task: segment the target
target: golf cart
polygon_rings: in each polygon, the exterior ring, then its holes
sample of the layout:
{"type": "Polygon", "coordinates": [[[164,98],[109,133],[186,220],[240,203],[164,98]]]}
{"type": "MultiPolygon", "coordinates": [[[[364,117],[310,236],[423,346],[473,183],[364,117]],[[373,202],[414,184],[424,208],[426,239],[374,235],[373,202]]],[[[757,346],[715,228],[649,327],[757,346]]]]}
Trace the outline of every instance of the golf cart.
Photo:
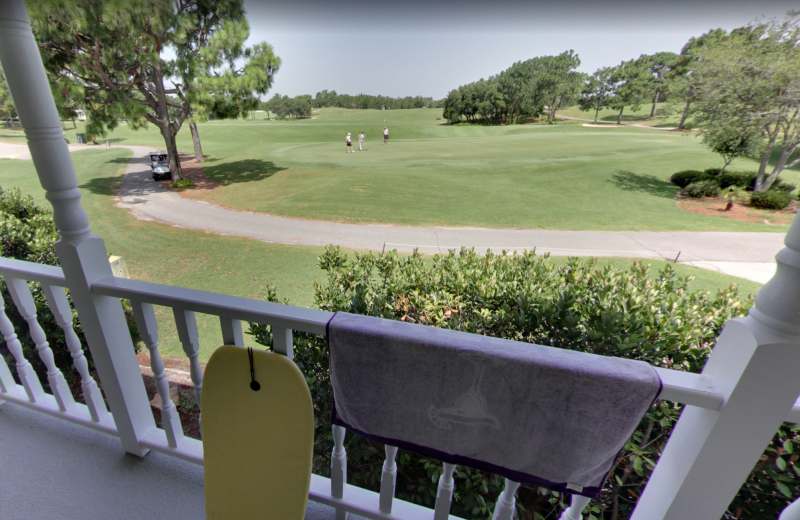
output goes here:
{"type": "Polygon", "coordinates": [[[172,175],[169,166],[167,153],[162,152],[150,152],[149,157],[150,155],[152,174],[154,180],[171,179],[172,175]]]}

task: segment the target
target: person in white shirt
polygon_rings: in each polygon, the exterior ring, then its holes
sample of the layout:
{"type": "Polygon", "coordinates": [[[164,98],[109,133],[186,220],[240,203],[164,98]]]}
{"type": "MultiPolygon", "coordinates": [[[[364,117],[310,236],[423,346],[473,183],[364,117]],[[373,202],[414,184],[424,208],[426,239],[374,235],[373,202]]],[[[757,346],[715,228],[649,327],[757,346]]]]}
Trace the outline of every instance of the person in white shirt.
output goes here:
{"type": "Polygon", "coordinates": [[[359,134],[358,139],[359,137],[359,151],[365,151],[366,149],[363,145],[365,139],[365,135],[363,131],[359,134]]]}
{"type": "Polygon", "coordinates": [[[389,136],[389,132],[387,127],[384,127],[383,138],[384,142],[383,144],[385,147],[388,143],[389,136]]]}
{"type": "Polygon", "coordinates": [[[351,135],[349,132],[346,137],[347,154],[348,153],[354,152],[353,147],[352,149],[351,135]]]}

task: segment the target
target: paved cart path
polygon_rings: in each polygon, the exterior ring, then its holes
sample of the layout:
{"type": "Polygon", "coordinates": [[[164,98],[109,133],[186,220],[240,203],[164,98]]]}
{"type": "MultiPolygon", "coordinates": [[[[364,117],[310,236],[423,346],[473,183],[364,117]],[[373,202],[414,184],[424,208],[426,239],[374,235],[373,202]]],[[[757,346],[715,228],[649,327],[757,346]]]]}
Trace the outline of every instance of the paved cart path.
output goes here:
{"type": "Polygon", "coordinates": [[[437,253],[464,246],[473,247],[482,253],[487,249],[517,251],[536,249],[538,253],[548,252],[558,256],[629,257],[675,259],[680,251],[680,261],[761,282],[768,280],[774,271],[774,255],[782,248],[783,233],[725,232],[642,232],[574,231],[474,228],[418,227],[383,225],[364,225],[295,219],[227,209],[196,200],[185,199],[152,180],[147,155],[152,149],[147,147],[128,146],[134,153],[122,182],[119,206],[129,209],[137,218],[162,222],[221,234],[248,237],[268,242],[312,246],[339,245],[346,248],[377,251],[395,249],[401,252],[409,252],[418,247],[422,253],[437,253]]]}
{"type": "MultiPolygon", "coordinates": [[[[23,136],[19,138],[20,142],[0,141],[0,159],[10,159],[31,160],[31,155],[23,136]]],[[[70,152],[94,149],[106,149],[105,144],[96,145],[74,144],[68,144],[70,152]]],[[[4,137],[7,139],[10,137],[4,137]]]]}
{"type": "Polygon", "coordinates": [[[596,122],[592,119],[581,118],[563,115],[557,113],[555,116],[556,119],[572,120],[577,121],[584,121],[590,123],[595,127],[600,127],[602,126],[612,128],[618,128],[626,126],[654,130],[669,131],[678,130],[678,127],[658,127],[635,123],[623,122],[619,125],[613,122],[604,121],[600,120],[596,122]]]}
{"type": "MultiPolygon", "coordinates": [[[[425,253],[434,254],[464,246],[473,247],[483,254],[487,249],[517,251],[536,249],[538,253],[548,252],[557,256],[583,256],[675,259],[680,251],[680,262],[764,283],[775,273],[774,255],[783,247],[783,233],[727,232],[667,232],[571,231],[518,229],[424,227],[346,224],[333,222],[294,219],[222,208],[201,201],[185,199],[152,180],[147,155],[153,148],[140,146],[124,146],[134,152],[123,179],[118,206],[129,209],[137,218],[222,234],[252,238],[268,242],[314,246],[337,245],[353,249],[379,251],[384,249],[410,253],[416,248],[425,253]]],[[[0,157],[29,159],[30,155],[25,144],[0,142],[0,157]]],[[[70,151],[105,148],[105,146],[70,145],[70,151]]]]}

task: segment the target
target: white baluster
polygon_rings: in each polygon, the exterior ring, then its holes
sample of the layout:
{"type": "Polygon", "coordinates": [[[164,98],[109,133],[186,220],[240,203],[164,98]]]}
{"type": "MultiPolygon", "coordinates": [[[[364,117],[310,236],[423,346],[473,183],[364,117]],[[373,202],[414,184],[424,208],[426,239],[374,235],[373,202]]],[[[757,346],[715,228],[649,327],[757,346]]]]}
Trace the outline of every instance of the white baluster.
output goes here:
{"type": "Polygon", "coordinates": [[[6,277],[6,285],[21,315],[28,324],[31,337],[35,344],[39,356],[47,368],[47,376],[51,389],[61,411],[66,412],[74,407],[75,402],[68,385],[62,373],[55,364],[53,354],[46,338],[45,332],[38,323],[36,312],[36,306],[26,280],[6,277]]]}
{"type": "MultiPolygon", "coordinates": [[[[331,459],[331,496],[339,499],[344,498],[344,494],[347,477],[347,464],[346,453],[344,447],[344,442],[346,430],[344,427],[334,425],[333,429],[334,447],[331,459]]],[[[336,515],[336,520],[346,520],[348,516],[346,512],[337,508],[336,515]]]]}
{"type": "MultiPolygon", "coordinates": [[[[21,344],[18,339],[13,325],[5,313],[5,304],[0,294],[0,331],[2,331],[7,347],[14,357],[16,361],[16,370],[28,397],[31,402],[36,402],[45,394],[40,382],[34,370],[23,354],[21,344]]],[[[16,384],[12,378],[8,378],[4,375],[4,386],[6,390],[16,384]]]]}
{"type": "Polygon", "coordinates": [[[220,322],[224,345],[233,345],[243,347],[243,337],[241,324],[240,320],[222,317],[220,317],[220,322]]]}
{"type": "Polygon", "coordinates": [[[559,518],[559,520],[582,520],[582,512],[590,502],[591,498],[578,495],[572,495],[571,506],[565,510],[559,518]]]}
{"type": "Polygon", "coordinates": [[[131,300],[131,304],[137,328],[150,354],[150,364],[154,377],[156,387],[162,402],[161,414],[162,418],[162,426],[167,436],[169,446],[175,448],[183,440],[184,436],[179,415],[177,410],[169,395],[169,384],[166,377],[164,364],[158,349],[158,337],[157,324],[152,304],[131,300]]]}
{"type": "Polygon", "coordinates": [[[516,500],[515,499],[515,494],[520,484],[505,478],[505,486],[504,490],[498,499],[493,513],[492,520],[511,520],[514,516],[516,500]]]}
{"type": "Polygon", "coordinates": [[[434,515],[434,520],[447,520],[449,517],[454,489],[454,483],[453,474],[456,468],[456,465],[445,463],[443,465],[443,472],[439,480],[434,515]]]}
{"type": "Polygon", "coordinates": [[[273,326],[272,328],[273,336],[273,348],[274,352],[282,354],[291,359],[293,358],[293,345],[292,330],[273,326]]]}
{"type": "Polygon", "coordinates": [[[69,289],[114,419],[118,435],[126,452],[142,457],[150,451],[139,443],[155,425],[119,298],[94,295],[91,287],[96,281],[113,276],[103,240],[91,233],[88,216],[81,206],[78,182],[61,126],[58,112],[23,0],[3,0],[0,12],[0,59],[4,70],[14,72],[6,75],[8,86],[25,132],[34,165],[47,199],[52,204],[54,221],[60,237],[55,247],[69,289]]]}
{"type": "Polygon", "coordinates": [[[779,520],[800,520],[800,499],[798,499],[783,510],[778,519],[779,520]]]}
{"type": "MultiPolygon", "coordinates": [[[[3,357],[4,356],[0,356],[0,393],[8,393],[16,384],[14,380],[10,370],[3,357]]],[[[4,404],[6,402],[1,400],[0,405],[4,404]]]]}
{"type": "Polygon", "coordinates": [[[379,507],[380,511],[385,514],[391,514],[393,500],[396,488],[397,467],[395,459],[399,448],[386,445],[385,450],[386,458],[383,467],[381,481],[379,507]]]}
{"type": "Polygon", "coordinates": [[[64,333],[67,346],[72,356],[74,365],[80,375],[83,394],[93,422],[104,422],[112,420],[110,416],[101,392],[89,371],[88,363],[85,356],[79,339],[73,328],[73,315],[66,295],[63,288],[42,284],[42,288],[48,303],[51,312],[64,333]]]}
{"type": "Polygon", "coordinates": [[[202,368],[198,360],[199,348],[199,343],[197,326],[194,312],[180,309],[174,307],[173,312],[175,318],[179,339],[182,343],[183,349],[190,362],[190,373],[193,384],[196,401],[198,408],[201,409],[201,398],[203,374],[202,368]]]}

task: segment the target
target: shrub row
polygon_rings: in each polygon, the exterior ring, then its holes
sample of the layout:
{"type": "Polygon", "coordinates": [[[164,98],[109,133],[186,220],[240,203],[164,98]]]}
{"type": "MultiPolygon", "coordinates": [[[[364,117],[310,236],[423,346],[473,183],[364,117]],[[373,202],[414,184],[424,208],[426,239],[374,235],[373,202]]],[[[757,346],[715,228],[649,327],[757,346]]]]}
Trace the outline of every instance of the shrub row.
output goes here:
{"type": "MultiPolygon", "coordinates": [[[[687,195],[694,198],[711,197],[717,197],[721,191],[731,187],[738,188],[743,188],[748,191],[753,191],[756,178],[756,172],[749,172],[727,171],[719,175],[719,169],[712,168],[704,171],[688,170],[677,172],[671,176],[670,181],[674,184],[684,189],[687,195]]],[[[780,210],[785,208],[790,204],[796,185],[777,179],[767,192],[753,193],[750,201],[753,206],[764,209],[780,210]]]]}
{"type": "Polygon", "coordinates": [[[706,181],[693,182],[686,187],[686,193],[691,197],[697,198],[708,197],[715,197],[719,195],[720,187],[717,183],[708,180],[706,181]]]}
{"type": "MultiPolygon", "coordinates": [[[[329,247],[318,261],[327,278],[315,285],[316,303],[322,310],[349,312],[604,355],[642,360],[657,366],[692,372],[700,372],[726,319],[745,315],[753,300],[742,297],[735,286],[716,293],[689,290],[690,278],[680,278],[669,265],[656,273],[640,262],[625,271],[597,263],[596,259],[569,259],[565,265],[557,266],[548,256],[477,254],[472,250],[451,251],[430,260],[417,253],[405,258],[395,252],[356,254],[351,260],[337,248],[329,247]]],[[[590,505],[589,518],[606,520],[628,518],[682,409],[678,404],[660,401],[655,403],[620,456],[600,496],[590,505]]],[[[776,518],[800,484],[800,472],[789,448],[800,441],[800,433],[784,425],[729,508],[748,511],[742,518],[776,518]]],[[[314,472],[328,476],[333,443],[329,424],[332,402],[326,343],[322,337],[299,333],[294,336],[295,360],[307,379],[314,402],[316,422],[314,472]]],[[[504,483],[501,478],[466,467],[457,468],[453,514],[466,518],[488,518],[504,483]]],[[[442,464],[409,452],[398,453],[397,497],[432,507],[442,464]]],[[[349,433],[345,442],[349,461],[360,469],[347,476],[351,483],[378,491],[384,454],[383,446],[349,433]]],[[[569,498],[540,488],[519,488],[517,518],[527,520],[559,517],[569,498]]],[[[273,339],[269,326],[251,323],[249,333],[269,349],[273,339]]],[[[268,301],[279,301],[273,288],[266,294],[268,301]]]]}
{"type": "MultiPolygon", "coordinates": [[[[50,211],[36,205],[30,196],[23,196],[18,189],[5,190],[0,186],[0,256],[55,266],[59,264],[55,249],[58,234],[50,211]]],[[[71,386],[79,376],[73,365],[63,332],[50,311],[39,283],[28,283],[36,305],[37,319],[45,334],[53,353],[55,362],[71,386]]],[[[49,391],[46,367],[38,355],[27,324],[17,310],[4,283],[0,285],[0,295],[5,303],[5,312],[14,327],[26,358],[35,369],[44,388],[49,391]]],[[[73,306],[73,318],[74,326],[91,369],[93,369],[93,360],[87,347],[81,324],[73,306]]],[[[135,345],[141,339],[135,326],[129,302],[123,301],[130,331],[135,345]]],[[[0,342],[0,354],[16,376],[16,362],[4,342],[0,342]]],[[[71,307],[73,302],[68,294],[71,307]]]]}
{"type": "MultiPolygon", "coordinates": [[[[691,184],[707,182],[712,182],[717,185],[720,189],[725,189],[732,186],[742,188],[751,191],[755,188],[756,172],[728,171],[719,174],[719,169],[708,169],[704,171],[692,170],[687,170],[674,173],[670,178],[670,182],[682,188],[686,188],[691,184]]],[[[793,192],[798,186],[777,179],[770,188],[770,190],[783,191],[789,193],[793,192]]]]}
{"type": "Polygon", "coordinates": [[[786,208],[790,203],[792,198],[791,193],[780,190],[768,190],[770,191],[754,193],[751,196],[750,202],[752,206],[764,209],[779,210],[786,208]]]}

